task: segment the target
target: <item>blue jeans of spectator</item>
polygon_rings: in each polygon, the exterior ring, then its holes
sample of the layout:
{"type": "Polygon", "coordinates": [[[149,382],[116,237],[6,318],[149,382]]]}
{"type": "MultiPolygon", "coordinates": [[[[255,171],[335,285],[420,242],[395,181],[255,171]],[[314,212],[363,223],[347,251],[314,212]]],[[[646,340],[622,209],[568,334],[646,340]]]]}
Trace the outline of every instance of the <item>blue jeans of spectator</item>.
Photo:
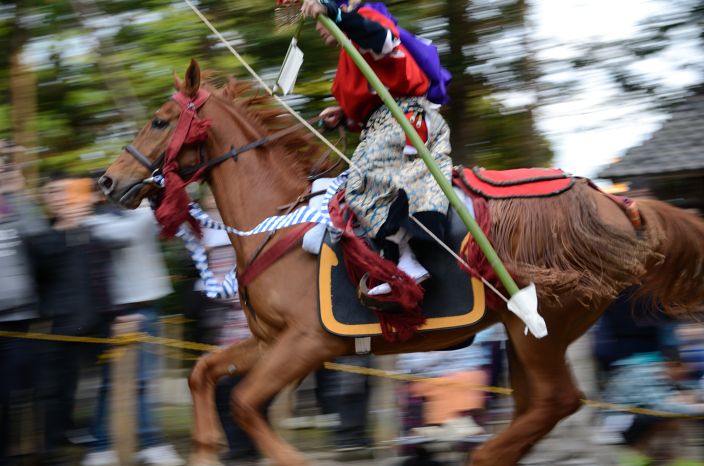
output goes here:
{"type": "MultiPolygon", "coordinates": [[[[149,384],[151,380],[155,364],[155,355],[141,347],[137,354],[137,372],[136,376],[138,428],[138,445],[141,450],[164,443],[163,437],[154,419],[154,411],[155,405],[149,393],[149,384]]],[[[91,451],[104,451],[111,448],[109,429],[109,394],[111,383],[110,364],[105,363],[102,368],[102,381],[99,391],[95,418],[92,433],[96,440],[91,447],[91,451]]],[[[152,335],[156,335],[156,326],[157,316],[155,308],[148,307],[136,309],[132,312],[143,315],[144,319],[140,323],[140,331],[152,335]]]]}
{"type": "MultiPolygon", "coordinates": [[[[17,338],[0,337],[0,391],[0,465],[5,465],[8,460],[9,448],[12,442],[18,440],[18,436],[11,437],[12,427],[20,424],[20,420],[16,418],[18,414],[17,406],[29,398],[34,403],[37,397],[36,391],[41,369],[37,363],[38,358],[43,357],[40,352],[41,342],[17,338]],[[21,394],[23,398],[17,398],[21,394]]],[[[26,333],[29,329],[29,321],[0,323],[0,330],[26,333]]]]}
{"type": "MultiPolygon", "coordinates": [[[[334,433],[335,444],[337,448],[356,447],[369,447],[372,443],[367,430],[368,412],[371,389],[368,375],[337,371],[335,375],[335,383],[330,383],[329,387],[332,395],[336,397],[336,402],[340,424],[334,433]]],[[[356,355],[337,358],[334,362],[362,367],[371,367],[372,359],[371,355],[356,355]]]]}

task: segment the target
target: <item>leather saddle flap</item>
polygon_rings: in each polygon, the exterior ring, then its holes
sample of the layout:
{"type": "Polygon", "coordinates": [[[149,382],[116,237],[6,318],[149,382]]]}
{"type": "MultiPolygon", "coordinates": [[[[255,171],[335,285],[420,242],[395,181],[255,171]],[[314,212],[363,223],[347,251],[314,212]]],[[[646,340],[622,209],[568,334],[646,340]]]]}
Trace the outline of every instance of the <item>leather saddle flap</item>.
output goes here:
{"type": "MultiPolygon", "coordinates": [[[[411,242],[417,258],[431,273],[431,277],[423,283],[425,294],[421,307],[427,320],[418,330],[422,332],[471,326],[479,321],[485,312],[484,286],[478,279],[471,277],[459,268],[454,257],[434,242],[411,242]]],[[[344,266],[341,244],[332,242],[329,233],[326,232],[319,256],[319,309],[322,325],[328,331],[334,334],[344,336],[370,336],[381,335],[382,331],[374,312],[361,304],[357,297],[357,285],[351,283],[344,266]]],[[[465,226],[454,210],[450,208],[447,243],[458,255],[462,245],[469,237],[465,226]]]]}

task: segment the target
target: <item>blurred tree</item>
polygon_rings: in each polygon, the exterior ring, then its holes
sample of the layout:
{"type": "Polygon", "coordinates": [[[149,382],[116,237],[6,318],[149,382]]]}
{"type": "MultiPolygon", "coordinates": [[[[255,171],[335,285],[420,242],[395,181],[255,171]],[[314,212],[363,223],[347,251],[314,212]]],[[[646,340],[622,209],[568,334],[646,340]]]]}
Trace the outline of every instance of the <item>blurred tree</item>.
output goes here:
{"type": "Polygon", "coordinates": [[[35,122],[37,110],[36,91],[36,80],[33,70],[23,61],[22,56],[23,49],[29,38],[29,31],[21,19],[25,11],[22,6],[17,5],[17,14],[13,16],[9,22],[9,38],[7,47],[9,60],[9,98],[11,114],[10,118],[11,126],[11,134],[8,135],[10,139],[29,150],[18,154],[29,186],[35,186],[37,177],[37,172],[35,152],[31,149],[37,146],[35,122]]]}
{"type": "Polygon", "coordinates": [[[688,90],[681,85],[681,79],[669,79],[675,74],[697,75],[701,81],[704,76],[704,62],[701,58],[704,50],[704,0],[646,0],[651,9],[658,12],[642,20],[636,29],[627,39],[611,40],[597,40],[583,45],[568,59],[568,63],[560,62],[553,64],[564,69],[568,66],[577,71],[586,79],[595,80],[603,79],[614,89],[612,105],[634,105],[634,112],[641,112],[645,109],[662,110],[677,102],[688,90]]]}
{"type": "MultiPolygon", "coordinates": [[[[172,70],[182,73],[191,57],[199,58],[203,66],[247,79],[248,75],[183,1],[161,0],[99,2],[95,0],[48,0],[26,2],[4,2],[0,10],[0,44],[13,51],[34,71],[37,107],[35,117],[23,116],[35,136],[32,146],[40,148],[43,169],[61,168],[78,171],[105,166],[124,141],[130,139],[149,113],[168,96],[172,70]]],[[[502,167],[548,164],[553,152],[536,127],[532,109],[540,104],[532,91],[539,76],[527,42],[525,0],[421,0],[414,2],[399,0],[386,2],[405,27],[437,42],[443,63],[455,74],[451,89],[453,101],[446,111],[452,128],[456,162],[502,167]],[[513,105],[510,96],[524,95],[531,104],[513,105]]],[[[230,42],[269,83],[275,78],[290,40],[290,32],[273,31],[274,0],[201,0],[196,4],[230,42]]],[[[306,26],[300,42],[307,56],[291,104],[310,115],[318,112],[331,101],[330,88],[338,51],[324,46],[311,26],[306,26]]],[[[0,133],[7,138],[12,130],[6,124],[10,107],[0,107],[0,133]]],[[[0,94],[10,94],[10,89],[0,82],[0,94]]],[[[4,69],[9,70],[9,58],[0,58],[4,69]]]]}
{"type": "Polygon", "coordinates": [[[490,168],[508,168],[524,166],[545,166],[550,164],[553,154],[548,142],[538,131],[533,109],[539,105],[536,89],[540,71],[531,47],[527,25],[527,5],[525,0],[458,0],[446,2],[448,25],[449,56],[444,56],[443,61],[449,64],[454,78],[450,89],[452,100],[448,110],[448,118],[453,134],[452,142],[455,161],[469,165],[479,164],[490,168]],[[509,103],[512,100],[526,102],[522,104],[509,103]]]}

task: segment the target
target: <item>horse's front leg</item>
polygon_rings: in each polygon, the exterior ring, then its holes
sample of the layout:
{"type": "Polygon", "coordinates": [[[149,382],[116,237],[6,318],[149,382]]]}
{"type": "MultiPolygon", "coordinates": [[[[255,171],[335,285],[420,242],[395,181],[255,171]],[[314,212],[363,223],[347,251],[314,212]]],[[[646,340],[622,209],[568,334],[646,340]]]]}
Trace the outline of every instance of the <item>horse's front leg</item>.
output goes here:
{"type": "Polygon", "coordinates": [[[474,453],[469,464],[473,466],[514,466],[531,448],[537,442],[553,429],[559,421],[578,410],[581,404],[582,395],[575,385],[565,355],[568,343],[556,328],[558,324],[551,326],[549,322],[547,327],[555,332],[540,340],[532,336],[523,334],[524,324],[516,319],[508,319],[507,328],[510,336],[512,348],[511,360],[512,382],[514,386],[516,402],[516,410],[513,421],[506,430],[480,447],[474,453]]]}
{"type": "Polygon", "coordinates": [[[216,466],[221,464],[218,458],[219,443],[221,431],[215,405],[215,383],[224,376],[247,373],[260,357],[258,342],[253,337],[234,344],[222,350],[207,354],[198,360],[189,377],[189,384],[193,401],[194,419],[194,425],[192,435],[193,444],[190,465],[195,466],[216,466]]]}
{"type": "Polygon", "coordinates": [[[303,328],[289,327],[279,337],[274,345],[268,349],[265,356],[233,390],[232,403],[234,414],[237,422],[257,445],[258,449],[278,466],[299,466],[308,464],[302,454],[275,433],[260,412],[260,406],[268,399],[278,393],[289,384],[301,379],[327,361],[344,353],[348,346],[343,339],[324,332],[320,327],[303,328]]]}

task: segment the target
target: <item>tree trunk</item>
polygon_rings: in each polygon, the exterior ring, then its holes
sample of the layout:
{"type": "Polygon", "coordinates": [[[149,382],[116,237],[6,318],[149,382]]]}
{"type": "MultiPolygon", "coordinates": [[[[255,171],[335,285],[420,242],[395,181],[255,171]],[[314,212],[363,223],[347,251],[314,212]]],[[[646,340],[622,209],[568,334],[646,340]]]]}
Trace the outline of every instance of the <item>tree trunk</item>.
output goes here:
{"type": "Polygon", "coordinates": [[[478,41],[478,36],[473,24],[468,18],[467,10],[471,0],[446,0],[447,8],[446,12],[448,19],[450,58],[448,69],[454,76],[449,87],[450,103],[447,112],[448,123],[451,129],[452,156],[455,163],[461,163],[469,166],[473,165],[472,147],[485,139],[480,116],[472,113],[471,99],[480,98],[484,95],[482,83],[469,73],[465,71],[471,63],[471,57],[465,56],[464,50],[470,45],[476,45],[478,41]]]}
{"type": "Polygon", "coordinates": [[[19,24],[19,20],[22,16],[21,7],[18,6],[10,42],[10,93],[12,136],[14,142],[27,149],[17,154],[17,162],[21,164],[29,188],[35,188],[38,181],[38,157],[37,110],[36,77],[32,69],[22,60],[22,53],[27,40],[27,31],[19,24]]]}

